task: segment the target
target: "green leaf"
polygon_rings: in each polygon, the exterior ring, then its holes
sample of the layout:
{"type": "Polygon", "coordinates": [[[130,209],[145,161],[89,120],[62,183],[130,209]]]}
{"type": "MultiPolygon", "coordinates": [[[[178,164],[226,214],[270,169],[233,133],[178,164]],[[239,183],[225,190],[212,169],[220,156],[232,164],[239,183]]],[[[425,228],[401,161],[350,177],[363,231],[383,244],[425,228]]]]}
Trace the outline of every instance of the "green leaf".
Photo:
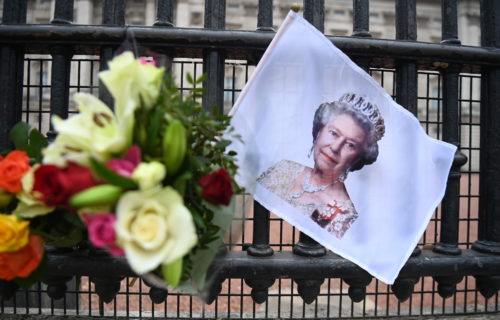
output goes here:
{"type": "Polygon", "coordinates": [[[232,143],[232,141],[224,139],[221,140],[217,143],[216,148],[222,149],[223,150],[232,143]]]}
{"type": "Polygon", "coordinates": [[[81,242],[86,238],[84,235],[83,230],[78,228],[72,228],[68,233],[64,235],[51,240],[46,242],[46,245],[54,246],[59,247],[73,247],[80,243],[81,242]]]}
{"type": "Polygon", "coordinates": [[[198,84],[202,83],[207,77],[208,75],[209,74],[205,73],[197,79],[196,82],[198,84]]]}
{"type": "Polygon", "coordinates": [[[113,171],[100,162],[94,159],[91,159],[91,164],[93,171],[97,173],[103,180],[110,184],[121,187],[125,189],[137,189],[138,187],[136,182],[113,171]]]}
{"type": "Polygon", "coordinates": [[[159,154],[159,152],[154,149],[159,149],[161,138],[159,132],[162,120],[162,115],[164,111],[161,105],[157,105],[150,114],[148,121],[149,124],[147,128],[147,134],[148,138],[146,141],[146,148],[150,154],[159,154]]]}
{"type": "Polygon", "coordinates": [[[206,225],[204,220],[200,213],[196,210],[192,210],[192,208],[190,211],[192,215],[194,221],[197,227],[201,229],[205,229],[206,225]]]}
{"type": "Polygon", "coordinates": [[[194,81],[190,73],[186,73],[186,78],[188,83],[192,85],[194,85],[195,82],[194,81]]]}
{"type": "Polygon", "coordinates": [[[26,151],[26,149],[29,143],[29,135],[30,127],[28,123],[24,122],[18,122],[10,131],[9,137],[14,144],[16,149],[26,151]]]}
{"type": "Polygon", "coordinates": [[[64,211],[63,216],[64,220],[73,226],[79,228],[83,228],[85,227],[82,221],[79,217],[79,216],[75,214],[70,212],[64,211]]]}
{"type": "Polygon", "coordinates": [[[36,162],[41,162],[42,158],[42,149],[46,147],[48,143],[47,139],[37,130],[36,129],[32,129],[29,136],[30,150],[28,154],[30,157],[34,158],[38,161],[36,162]]]}
{"type": "Polygon", "coordinates": [[[178,191],[181,196],[184,196],[186,189],[186,184],[193,176],[192,172],[186,171],[185,172],[176,178],[172,184],[172,187],[178,191]]]}

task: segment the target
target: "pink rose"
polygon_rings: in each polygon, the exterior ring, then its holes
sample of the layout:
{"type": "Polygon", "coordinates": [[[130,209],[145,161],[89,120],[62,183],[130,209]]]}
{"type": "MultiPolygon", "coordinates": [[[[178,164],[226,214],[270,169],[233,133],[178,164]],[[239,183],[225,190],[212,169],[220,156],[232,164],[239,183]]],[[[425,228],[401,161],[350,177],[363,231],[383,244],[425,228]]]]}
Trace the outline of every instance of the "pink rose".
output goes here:
{"type": "Polygon", "coordinates": [[[106,164],[108,168],[125,177],[131,178],[132,174],[135,169],[141,162],[141,152],[139,146],[132,146],[128,150],[123,159],[113,159],[109,160],[106,164]]]}
{"type": "Polygon", "coordinates": [[[115,222],[116,218],[113,214],[107,213],[100,214],[85,214],[83,215],[85,223],[86,223],[89,237],[90,240],[93,245],[98,248],[105,248],[108,252],[114,256],[120,256],[124,255],[124,251],[116,245],[116,233],[114,227],[115,222]]]}

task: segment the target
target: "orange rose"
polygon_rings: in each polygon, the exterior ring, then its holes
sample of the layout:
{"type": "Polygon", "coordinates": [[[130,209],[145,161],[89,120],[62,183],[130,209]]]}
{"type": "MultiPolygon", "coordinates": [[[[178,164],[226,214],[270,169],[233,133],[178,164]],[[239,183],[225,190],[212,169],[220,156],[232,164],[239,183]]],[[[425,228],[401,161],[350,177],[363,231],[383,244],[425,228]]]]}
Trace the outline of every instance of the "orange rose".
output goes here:
{"type": "Polygon", "coordinates": [[[6,252],[0,253],[0,279],[9,281],[17,277],[28,277],[39,265],[43,256],[44,251],[43,244],[43,239],[37,235],[30,235],[28,244],[19,250],[14,252],[6,252]]]}
{"type": "Polygon", "coordinates": [[[11,193],[16,193],[22,190],[22,185],[21,180],[24,174],[30,169],[29,162],[29,158],[25,152],[16,150],[11,152],[4,158],[0,160],[0,189],[5,189],[11,193]]]}

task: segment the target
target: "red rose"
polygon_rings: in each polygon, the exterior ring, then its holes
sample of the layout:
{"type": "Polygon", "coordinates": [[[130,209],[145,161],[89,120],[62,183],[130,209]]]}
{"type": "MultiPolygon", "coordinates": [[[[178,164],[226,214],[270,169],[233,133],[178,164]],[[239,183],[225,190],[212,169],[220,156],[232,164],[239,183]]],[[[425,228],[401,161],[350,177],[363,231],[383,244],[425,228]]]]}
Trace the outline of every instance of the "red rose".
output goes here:
{"type": "Polygon", "coordinates": [[[48,206],[54,206],[67,205],[71,196],[81,191],[96,185],[97,184],[92,174],[91,170],[87,168],[74,163],[68,163],[67,168],[62,168],[52,165],[43,165],[36,169],[34,173],[35,180],[33,188],[33,191],[38,192],[40,196],[39,200],[43,202],[48,206]]]}
{"type": "Polygon", "coordinates": [[[229,205],[233,193],[230,176],[225,169],[220,169],[206,175],[199,180],[199,183],[202,188],[202,197],[216,204],[220,204],[229,205]]]}

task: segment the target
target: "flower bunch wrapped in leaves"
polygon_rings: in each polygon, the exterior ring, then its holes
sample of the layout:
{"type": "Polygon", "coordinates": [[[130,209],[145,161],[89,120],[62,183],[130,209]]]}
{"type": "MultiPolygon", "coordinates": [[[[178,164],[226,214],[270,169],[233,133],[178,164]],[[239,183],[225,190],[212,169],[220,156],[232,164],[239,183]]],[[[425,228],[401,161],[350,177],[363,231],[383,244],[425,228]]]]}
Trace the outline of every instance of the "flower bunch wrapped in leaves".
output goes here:
{"type": "MultiPolygon", "coordinates": [[[[199,289],[203,287],[208,266],[212,259],[232,218],[232,203],[236,166],[230,152],[225,153],[229,142],[222,137],[228,132],[229,117],[208,113],[196,102],[202,91],[195,88],[183,97],[176,87],[171,77],[164,70],[143,59],[135,59],[132,53],[126,52],[109,61],[109,70],[100,73],[99,77],[114,98],[113,110],[93,95],[82,93],[75,94],[74,98],[78,106],[78,114],[67,119],[53,118],[53,125],[58,134],[54,141],[48,145],[40,133],[23,123],[17,125],[10,133],[17,150],[6,153],[0,160],[0,279],[20,281],[39,270],[43,255],[43,244],[70,247],[86,241],[114,256],[124,256],[132,269],[139,275],[154,273],[161,276],[169,286],[175,287],[183,283],[199,289]]],[[[204,79],[194,80],[187,77],[194,86],[204,79]]]]}

